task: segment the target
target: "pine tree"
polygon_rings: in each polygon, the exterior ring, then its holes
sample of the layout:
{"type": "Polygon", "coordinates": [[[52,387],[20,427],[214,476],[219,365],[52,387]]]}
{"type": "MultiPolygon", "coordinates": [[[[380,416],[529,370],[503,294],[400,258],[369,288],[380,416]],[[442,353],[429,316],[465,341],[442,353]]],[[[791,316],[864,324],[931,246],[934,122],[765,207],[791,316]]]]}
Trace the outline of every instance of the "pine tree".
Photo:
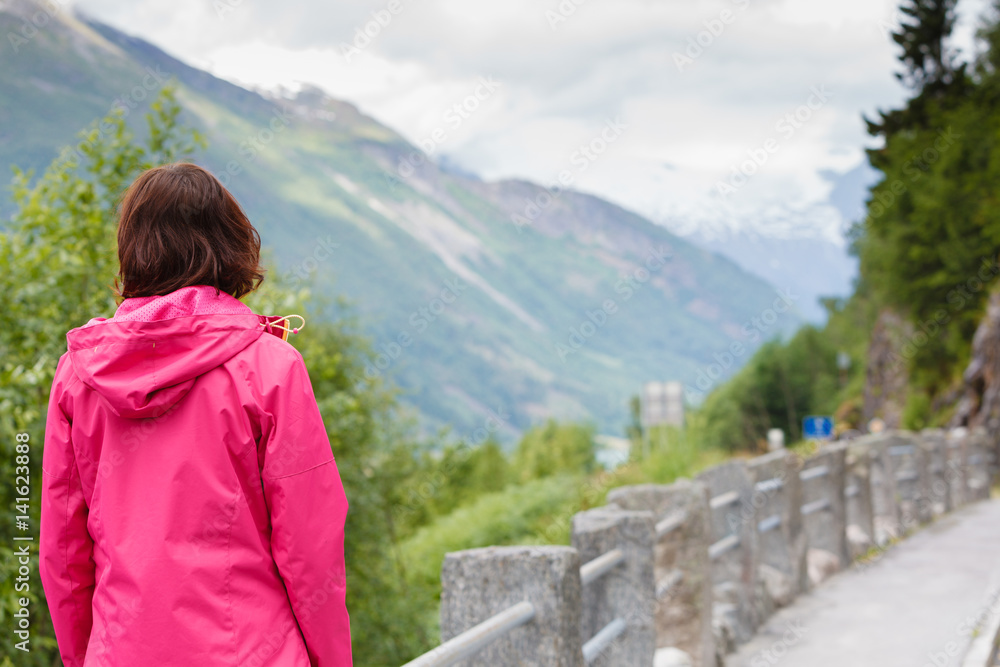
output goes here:
{"type": "MultiPolygon", "coordinates": [[[[957,0],[904,0],[899,11],[903,18],[897,31],[892,34],[892,39],[903,50],[898,57],[904,70],[895,74],[896,78],[913,91],[914,95],[904,108],[885,112],[879,111],[877,120],[865,119],[869,134],[886,138],[906,129],[926,128],[931,106],[947,104],[964,98],[972,86],[966,71],[967,65],[959,60],[959,53],[947,44],[955,26],[957,0]]],[[[880,167],[880,151],[870,151],[873,166],[880,167]]]]}
{"type": "Polygon", "coordinates": [[[956,0],[910,0],[910,4],[901,6],[899,11],[911,21],[903,21],[898,31],[893,34],[893,41],[904,50],[899,58],[907,70],[896,74],[897,78],[916,91],[933,90],[949,84],[964,68],[963,64],[956,66],[957,53],[946,44],[954,28],[956,0]]]}

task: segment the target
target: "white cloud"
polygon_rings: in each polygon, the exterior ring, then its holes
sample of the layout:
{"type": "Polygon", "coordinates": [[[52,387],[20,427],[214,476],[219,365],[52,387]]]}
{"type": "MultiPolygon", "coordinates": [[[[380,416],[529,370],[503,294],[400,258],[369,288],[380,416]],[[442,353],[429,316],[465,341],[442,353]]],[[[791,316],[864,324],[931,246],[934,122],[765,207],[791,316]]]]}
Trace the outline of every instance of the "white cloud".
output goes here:
{"type": "MultiPolygon", "coordinates": [[[[847,0],[819,5],[813,0],[710,0],[691,2],[643,0],[588,0],[552,28],[549,12],[558,11],[558,0],[401,0],[403,10],[386,22],[387,0],[341,3],[289,0],[280,6],[241,2],[222,17],[204,0],[176,0],[168,6],[148,0],[122,4],[108,0],[79,0],[86,11],[221,76],[252,85],[272,87],[313,83],[361,108],[417,142],[442,124],[446,110],[472,93],[481,77],[494,77],[503,84],[437,148],[486,178],[519,177],[551,182],[581,144],[594,138],[608,118],[620,117],[630,128],[574,184],[681,227],[702,224],[749,225],[777,232],[796,225],[835,237],[843,223],[826,203],[831,184],[819,175],[822,170],[846,171],[862,161],[867,137],[860,115],[898,104],[905,94],[891,75],[898,67],[884,27],[895,18],[894,0],[847,0]],[[802,125],[737,193],[722,201],[713,190],[747,154],[775,135],[778,120],[804,103],[816,85],[827,85],[834,97],[802,125]],[[359,55],[346,61],[341,47],[380,15],[384,23],[359,55]],[[703,52],[680,72],[673,57],[701,38],[703,52]]],[[[974,21],[988,0],[962,0],[957,43],[971,46],[974,21]]]]}

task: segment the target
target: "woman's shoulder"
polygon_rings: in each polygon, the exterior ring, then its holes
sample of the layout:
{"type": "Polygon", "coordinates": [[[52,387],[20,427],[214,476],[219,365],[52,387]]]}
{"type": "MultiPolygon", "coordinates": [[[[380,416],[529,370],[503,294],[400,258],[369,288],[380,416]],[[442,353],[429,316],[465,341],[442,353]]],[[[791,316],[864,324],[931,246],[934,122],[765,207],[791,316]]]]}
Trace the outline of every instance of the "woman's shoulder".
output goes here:
{"type": "Polygon", "coordinates": [[[258,338],[232,359],[243,367],[248,377],[253,377],[265,385],[280,384],[290,376],[306,372],[304,360],[300,352],[289,343],[276,336],[262,333],[258,338]]]}
{"type": "Polygon", "coordinates": [[[77,385],[82,384],[73,366],[71,354],[68,350],[62,354],[58,360],[53,377],[51,388],[51,392],[61,394],[67,392],[77,385]]]}

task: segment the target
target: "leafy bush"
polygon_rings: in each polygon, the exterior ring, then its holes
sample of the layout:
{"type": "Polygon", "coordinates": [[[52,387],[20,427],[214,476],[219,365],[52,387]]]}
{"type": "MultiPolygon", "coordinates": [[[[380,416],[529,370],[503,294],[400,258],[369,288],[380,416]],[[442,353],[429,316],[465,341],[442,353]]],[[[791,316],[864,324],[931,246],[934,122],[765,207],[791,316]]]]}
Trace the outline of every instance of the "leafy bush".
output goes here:
{"type": "Polygon", "coordinates": [[[545,423],[532,428],[524,435],[517,448],[514,459],[515,473],[522,482],[542,478],[559,473],[591,473],[598,467],[595,456],[594,434],[595,428],[591,425],[575,424],[561,424],[554,420],[549,420],[545,423]]]}

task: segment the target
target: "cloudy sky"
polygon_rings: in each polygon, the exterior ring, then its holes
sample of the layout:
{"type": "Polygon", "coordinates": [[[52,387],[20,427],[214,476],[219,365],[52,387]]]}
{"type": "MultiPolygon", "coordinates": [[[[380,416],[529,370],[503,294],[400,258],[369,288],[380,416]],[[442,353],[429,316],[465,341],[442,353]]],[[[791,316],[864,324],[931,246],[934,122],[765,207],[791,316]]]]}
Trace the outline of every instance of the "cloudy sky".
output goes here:
{"type": "MultiPolygon", "coordinates": [[[[894,0],[501,0],[356,0],[334,3],[317,0],[285,0],[281,6],[247,0],[77,0],[77,6],[94,17],[149,40],[183,60],[244,85],[274,89],[313,84],[356,105],[444,159],[487,178],[521,177],[550,184],[564,168],[574,171],[574,186],[612,199],[683,232],[750,228],[772,235],[808,233],[837,240],[846,221],[830,203],[831,173],[846,173],[862,163],[868,138],[860,115],[900,103],[904,92],[891,75],[897,68],[889,33],[898,21],[894,0]],[[590,145],[593,157],[582,171],[581,147],[590,145]],[[604,132],[610,122],[621,131],[604,132]]],[[[967,53],[973,48],[973,28],[988,0],[961,0],[956,44],[967,53]]]]}

